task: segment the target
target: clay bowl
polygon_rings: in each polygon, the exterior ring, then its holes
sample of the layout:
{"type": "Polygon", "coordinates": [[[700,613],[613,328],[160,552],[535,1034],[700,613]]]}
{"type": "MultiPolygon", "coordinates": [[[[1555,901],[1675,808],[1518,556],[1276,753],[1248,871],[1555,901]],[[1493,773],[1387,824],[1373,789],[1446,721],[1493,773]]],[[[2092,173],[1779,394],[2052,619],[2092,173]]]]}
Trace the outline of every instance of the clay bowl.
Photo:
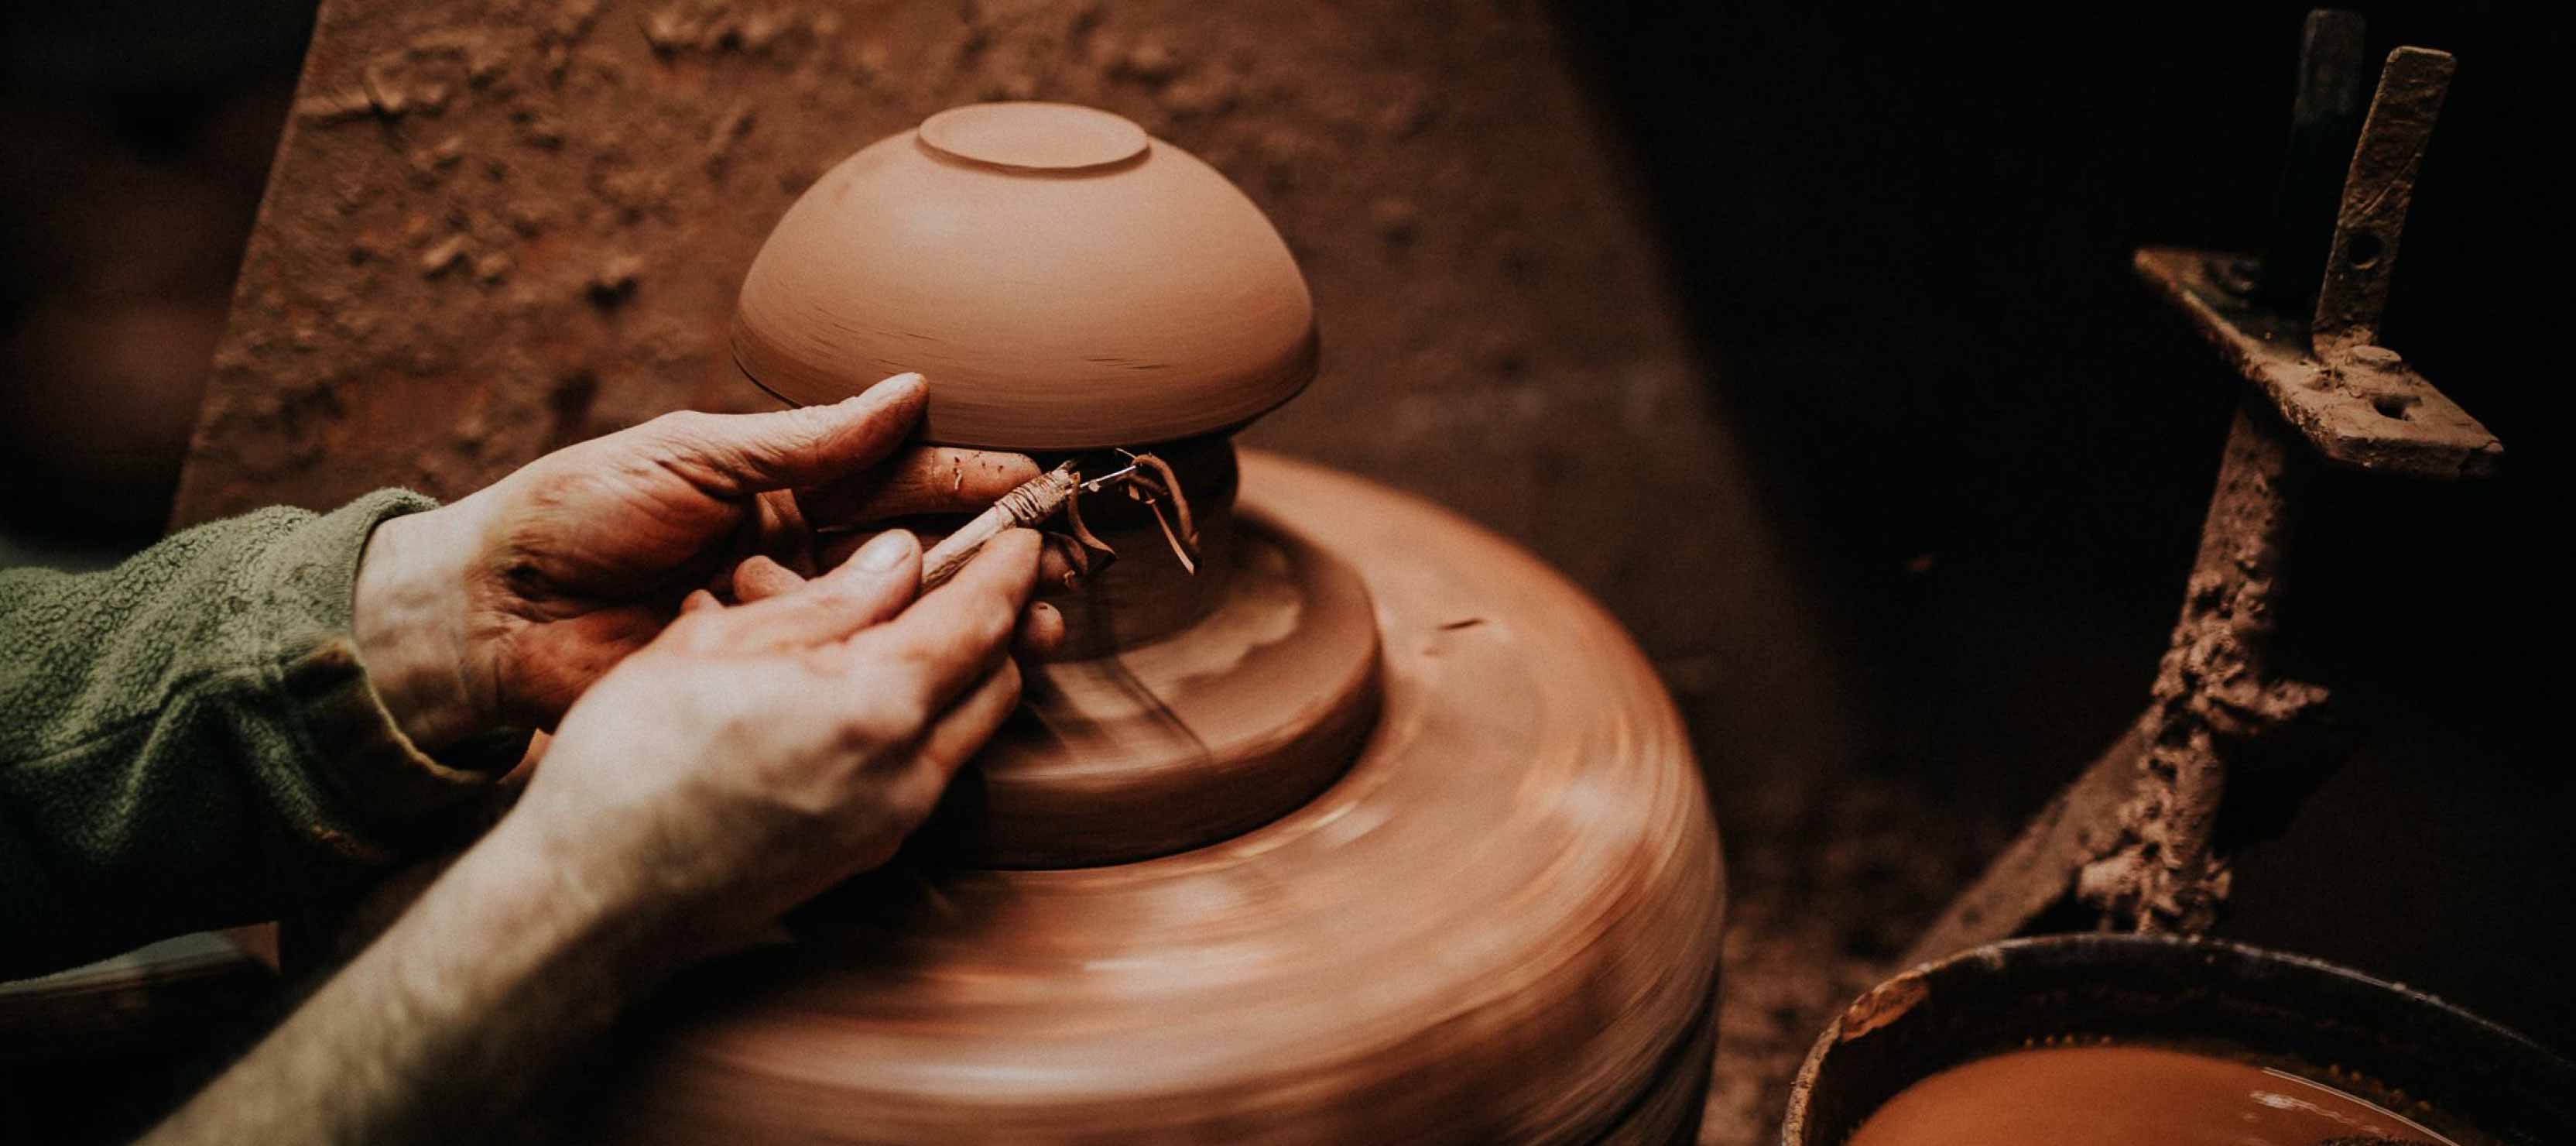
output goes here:
{"type": "Polygon", "coordinates": [[[1136,446],[1238,428],[1298,393],[1316,374],[1318,355],[1311,296],[1289,250],[1257,206],[1210,166],[1108,111],[1059,104],[997,103],[956,107],[860,151],[822,176],[783,216],[746,274],[731,338],[736,362],[752,382],[795,404],[836,402],[895,372],[917,370],[934,380],[923,436],[934,443],[1040,452],[1136,446]]]}
{"type": "Polygon", "coordinates": [[[2323,962],[2221,941],[2084,933],[2011,941],[1980,947],[1905,972],[1858,998],[1823,1032],[1795,1081],[1781,1136],[1782,1146],[1839,1146],[1877,1109],[1915,1082],[1961,1063],[2028,1046],[2098,1039],[2172,1046],[2302,1073],[2407,1116],[2464,1144],[2576,1143],[2576,1064],[2522,1036],[2426,994],[2323,962]]]}

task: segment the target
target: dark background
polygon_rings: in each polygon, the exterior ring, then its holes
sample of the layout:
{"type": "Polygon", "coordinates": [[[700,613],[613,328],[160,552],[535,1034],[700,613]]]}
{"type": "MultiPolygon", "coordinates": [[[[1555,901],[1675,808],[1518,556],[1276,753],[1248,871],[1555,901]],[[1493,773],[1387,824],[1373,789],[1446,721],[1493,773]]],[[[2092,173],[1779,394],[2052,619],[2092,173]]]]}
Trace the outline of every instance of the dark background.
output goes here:
{"type": "MultiPolygon", "coordinates": [[[[2258,250],[2269,222],[2304,3],[1974,13],[1928,5],[1629,4],[1558,10],[1604,113],[1624,135],[1706,353],[1731,371],[1720,391],[1780,521],[1809,546],[1878,722],[1871,767],[1912,772],[1967,804],[2033,807],[2140,704],[2175,610],[2238,383],[2130,277],[2129,251],[2146,243],[2258,250]]],[[[2557,511],[2542,499],[2561,465],[2543,405],[2554,406],[2570,230],[2563,182],[2569,23],[2536,4],[2364,5],[2373,59],[2401,43],[2445,48],[2461,61],[2408,220],[2383,338],[2501,437],[2509,451],[2503,479],[2451,486],[2338,475],[2316,486],[2298,536],[2283,644],[2295,669],[2336,689],[2359,755],[2306,805],[2284,838],[2243,857],[2228,935],[2332,958],[2436,991],[2563,1046],[2576,1042],[2576,996],[2564,974],[2576,911],[2575,796],[2551,728],[2561,690],[2557,511]]]]}
{"type": "MultiPolygon", "coordinates": [[[[2174,615],[2227,420],[2242,387],[2130,278],[2129,251],[2149,243],[2252,249],[2261,243],[2285,134],[2300,3],[2003,13],[1915,5],[1566,2],[1547,13],[1626,169],[1686,312],[1717,411],[1746,453],[1759,501],[1817,584],[1819,639],[1848,671],[1837,704],[1859,750],[1816,761],[1804,789],[1881,793],[1840,830],[1921,831],[1917,847],[1956,845],[1939,824],[2015,824],[2136,714],[2174,615]]],[[[2283,637],[2295,670],[2334,687],[2358,752],[2277,839],[2243,856],[2227,935],[2333,959],[2433,990],[2562,1047],[2576,1046],[2576,990],[2562,973],[2576,928],[2575,791],[2553,732],[2562,679],[2556,503],[2560,451],[2544,412],[2568,373],[2558,356],[2570,233],[2562,182],[2570,24],[2546,5],[2366,5],[2374,57],[2400,42],[2450,49],[2461,62],[2410,216],[2384,339],[2504,439],[2506,476],[2457,486],[2331,476],[2309,498],[2283,637]]],[[[9,13],[0,120],[0,532],[10,558],[104,560],[157,536],[312,14],[291,2],[225,8],[124,1],[9,13]]],[[[1762,841],[1754,777],[1718,781],[1740,897],[1762,841]]],[[[1844,955],[1890,959],[1917,920],[1901,911],[1844,955]]]]}

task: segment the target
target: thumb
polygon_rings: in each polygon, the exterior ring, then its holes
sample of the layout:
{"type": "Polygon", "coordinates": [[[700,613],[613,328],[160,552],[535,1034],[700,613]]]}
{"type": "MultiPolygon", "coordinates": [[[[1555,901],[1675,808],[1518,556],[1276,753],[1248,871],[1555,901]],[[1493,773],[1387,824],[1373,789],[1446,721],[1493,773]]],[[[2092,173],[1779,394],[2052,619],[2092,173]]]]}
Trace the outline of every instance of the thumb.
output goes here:
{"type": "Polygon", "coordinates": [[[726,498],[815,485],[876,464],[894,452],[906,439],[926,405],[927,383],[919,373],[903,373],[884,379],[859,395],[835,404],[744,415],[683,414],[669,416],[647,425],[666,464],[709,493],[726,498]]]}

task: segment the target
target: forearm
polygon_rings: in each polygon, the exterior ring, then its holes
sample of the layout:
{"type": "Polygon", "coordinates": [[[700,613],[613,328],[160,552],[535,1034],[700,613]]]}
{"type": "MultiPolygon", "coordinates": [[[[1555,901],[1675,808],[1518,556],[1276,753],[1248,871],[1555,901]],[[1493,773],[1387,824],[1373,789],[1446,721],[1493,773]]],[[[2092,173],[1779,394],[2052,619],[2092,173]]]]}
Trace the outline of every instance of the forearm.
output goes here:
{"type": "Polygon", "coordinates": [[[513,1112],[614,1021],[617,1011],[685,961],[745,941],[808,895],[886,859],[930,812],[949,778],[1018,705],[1019,672],[1003,654],[1036,573],[1037,536],[1018,530],[994,541],[950,584],[916,603],[921,554],[911,535],[896,531],[816,584],[742,606],[701,605],[607,675],[574,706],[516,808],[391,928],[256,1050],[162,1127],[154,1141],[261,1143],[472,1141],[491,1120],[513,1112]]]}
{"type": "Polygon", "coordinates": [[[0,976],[47,971],[180,931],[257,921],[354,881],[401,856],[423,814],[482,792],[516,752],[506,743],[433,761],[405,737],[374,691],[352,630],[352,588],[362,550],[378,523],[427,506],[427,499],[387,490],[325,516],[276,509],[185,531],[111,571],[75,577],[33,570],[0,573],[0,808],[0,935],[0,976]]]}
{"type": "Polygon", "coordinates": [[[402,918],[247,1056],[145,1140],[151,1143],[383,1143],[476,1141],[493,1120],[514,1113],[571,1057],[606,1030],[625,1003],[645,991],[671,967],[668,944],[657,942],[658,921],[617,909],[627,891],[584,882],[580,867],[544,855],[542,842],[508,821],[457,861],[402,918]]]}

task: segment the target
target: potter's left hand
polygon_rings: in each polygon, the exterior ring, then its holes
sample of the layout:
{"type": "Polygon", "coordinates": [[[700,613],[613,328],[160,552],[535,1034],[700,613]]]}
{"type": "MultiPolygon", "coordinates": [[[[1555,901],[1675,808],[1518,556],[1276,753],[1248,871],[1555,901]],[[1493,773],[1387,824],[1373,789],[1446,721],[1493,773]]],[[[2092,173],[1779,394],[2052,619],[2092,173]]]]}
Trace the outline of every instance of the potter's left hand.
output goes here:
{"type": "Polygon", "coordinates": [[[379,525],[362,559],[355,602],[356,636],[371,679],[408,735],[431,750],[496,727],[550,727],[590,683],[660,632],[692,589],[743,579],[736,571],[817,573],[812,527],[843,526],[913,514],[976,511],[1039,472],[1024,455],[928,448],[898,451],[925,407],[927,387],[920,375],[906,373],[836,405],[745,415],[678,413],[549,454],[462,501],[379,525]]]}

